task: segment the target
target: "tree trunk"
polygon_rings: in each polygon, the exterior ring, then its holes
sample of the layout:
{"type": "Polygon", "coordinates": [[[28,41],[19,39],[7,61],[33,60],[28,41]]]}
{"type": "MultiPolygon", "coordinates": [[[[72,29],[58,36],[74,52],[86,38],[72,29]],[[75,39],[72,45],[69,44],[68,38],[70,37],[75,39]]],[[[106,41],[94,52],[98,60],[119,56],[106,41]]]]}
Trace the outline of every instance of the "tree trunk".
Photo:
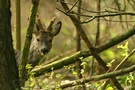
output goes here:
{"type": "Polygon", "coordinates": [[[15,28],[15,33],[16,37],[15,40],[16,44],[16,48],[17,50],[21,50],[21,11],[20,7],[21,3],[20,5],[20,0],[15,0],[15,17],[16,17],[15,22],[15,26],[14,30],[15,28]]]}
{"type": "Polygon", "coordinates": [[[0,0],[0,90],[18,90],[20,89],[19,82],[19,77],[18,70],[15,58],[12,42],[11,29],[11,17],[10,4],[10,0],[0,0]]]}

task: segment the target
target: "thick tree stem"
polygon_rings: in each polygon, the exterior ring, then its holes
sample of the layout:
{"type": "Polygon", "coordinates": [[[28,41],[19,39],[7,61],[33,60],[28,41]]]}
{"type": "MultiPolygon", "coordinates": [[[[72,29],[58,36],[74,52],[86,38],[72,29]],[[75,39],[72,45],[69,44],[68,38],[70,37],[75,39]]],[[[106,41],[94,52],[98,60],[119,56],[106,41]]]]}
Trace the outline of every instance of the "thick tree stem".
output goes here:
{"type": "Polygon", "coordinates": [[[31,43],[32,35],[34,27],[35,19],[38,7],[39,3],[39,0],[32,0],[31,10],[30,13],[28,25],[27,30],[26,38],[23,50],[21,63],[20,68],[20,78],[21,86],[24,86],[25,82],[25,81],[27,78],[27,73],[26,66],[28,59],[30,45],[31,43]]]}

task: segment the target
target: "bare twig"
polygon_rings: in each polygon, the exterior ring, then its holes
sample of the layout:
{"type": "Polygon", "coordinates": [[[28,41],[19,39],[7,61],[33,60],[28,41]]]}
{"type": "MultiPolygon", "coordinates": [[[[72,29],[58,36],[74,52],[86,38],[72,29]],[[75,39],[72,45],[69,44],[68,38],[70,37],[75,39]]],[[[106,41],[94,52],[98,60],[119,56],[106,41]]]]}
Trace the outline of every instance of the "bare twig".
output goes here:
{"type": "MultiPolygon", "coordinates": [[[[69,16],[70,14],[71,16],[74,15],[86,17],[89,17],[89,19],[85,21],[79,21],[81,22],[77,21],[81,24],[88,23],[94,20],[94,19],[102,17],[103,18],[106,20],[105,17],[114,16],[125,15],[129,15],[134,16],[135,14],[135,13],[131,12],[116,12],[118,13],[114,12],[111,14],[106,14],[94,15],[90,16],[92,15],[88,15],[76,13],[72,11],[73,12],[68,12],[68,13],[58,8],[55,9],[57,9],[63,13],[69,16]]],[[[122,19],[121,22],[128,22],[128,21],[122,21],[122,19]]],[[[120,21],[115,21],[116,22],[120,22],[120,21]]],[[[135,22],[135,21],[130,21],[131,22],[135,22]]],[[[113,22],[114,22],[114,21],[113,21],[113,22]]]]}
{"type": "Polygon", "coordinates": [[[81,21],[80,24],[88,23],[94,20],[95,18],[95,16],[94,16],[90,18],[85,21],[81,21]]]}
{"type": "Polygon", "coordinates": [[[120,65],[116,65],[118,66],[114,69],[114,71],[121,67],[127,60],[129,60],[130,57],[135,53],[135,49],[133,49],[123,60],[118,64],[120,65]]]}
{"type": "Polygon", "coordinates": [[[135,22],[135,20],[120,20],[122,21],[118,20],[109,20],[105,18],[99,20],[103,20],[111,22],[135,22]]]}
{"type": "Polygon", "coordinates": [[[92,15],[80,14],[73,12],[69,14],[74,15],[72,14],[77,15],[79,15],[85,17],[91,17],[95,16],[95,18],[102,17],[117,16],[122,15],[127,15],[134,16],[135,14],[134,12],[121,12],[108,14],[95,15],[90,16],[92,15]]]}
{"type": "Polygon", "coordinates": [[[72,6],[66,13],[70,13],[70,12],[75,6],[79,1],[80,0],[77,0],[72,6]]]}

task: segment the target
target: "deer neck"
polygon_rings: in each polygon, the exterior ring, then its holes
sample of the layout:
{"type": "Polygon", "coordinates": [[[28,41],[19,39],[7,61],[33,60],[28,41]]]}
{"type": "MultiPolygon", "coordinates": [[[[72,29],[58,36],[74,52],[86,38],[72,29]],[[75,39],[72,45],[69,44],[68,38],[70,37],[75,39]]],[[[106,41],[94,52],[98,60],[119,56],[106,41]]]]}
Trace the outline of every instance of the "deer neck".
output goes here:
{"type": "Polygon", "coordinates": [[[37,46],[35,41],[32,41],[30,48],[28,59],[28,64],[32,64],[33,67],[37,65],[40,61],[43,56],[43,54],[42,56],[38,49],[38,46],[37,46]]]}

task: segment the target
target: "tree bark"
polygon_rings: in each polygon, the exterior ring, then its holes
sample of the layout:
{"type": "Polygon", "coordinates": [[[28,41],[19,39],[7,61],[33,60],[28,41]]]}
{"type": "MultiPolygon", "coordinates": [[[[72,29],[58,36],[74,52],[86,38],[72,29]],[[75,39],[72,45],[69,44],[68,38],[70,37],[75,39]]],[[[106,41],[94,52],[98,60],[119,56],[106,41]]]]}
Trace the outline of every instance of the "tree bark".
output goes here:
{"type": "Polygon", "coordinates": [[[17,50],[21,50],[21,11],[20,6],[21,8],[20,0],[15,0],[15,18],[16,16],[15,23],[15,29],[14,27],[16,34],[15,32],[16,38],[15,37],[16,40],[16,48],[17,50]]]}
{"type": "Polygon", "coordinates": [[[18,90],[20,89],[19,82],[19,77],[18,70],[15,58],[15,56],[12,43],[11,28],[11,17],[10,4],[10,0],[0,0],[0,90],[18,90]]]}

